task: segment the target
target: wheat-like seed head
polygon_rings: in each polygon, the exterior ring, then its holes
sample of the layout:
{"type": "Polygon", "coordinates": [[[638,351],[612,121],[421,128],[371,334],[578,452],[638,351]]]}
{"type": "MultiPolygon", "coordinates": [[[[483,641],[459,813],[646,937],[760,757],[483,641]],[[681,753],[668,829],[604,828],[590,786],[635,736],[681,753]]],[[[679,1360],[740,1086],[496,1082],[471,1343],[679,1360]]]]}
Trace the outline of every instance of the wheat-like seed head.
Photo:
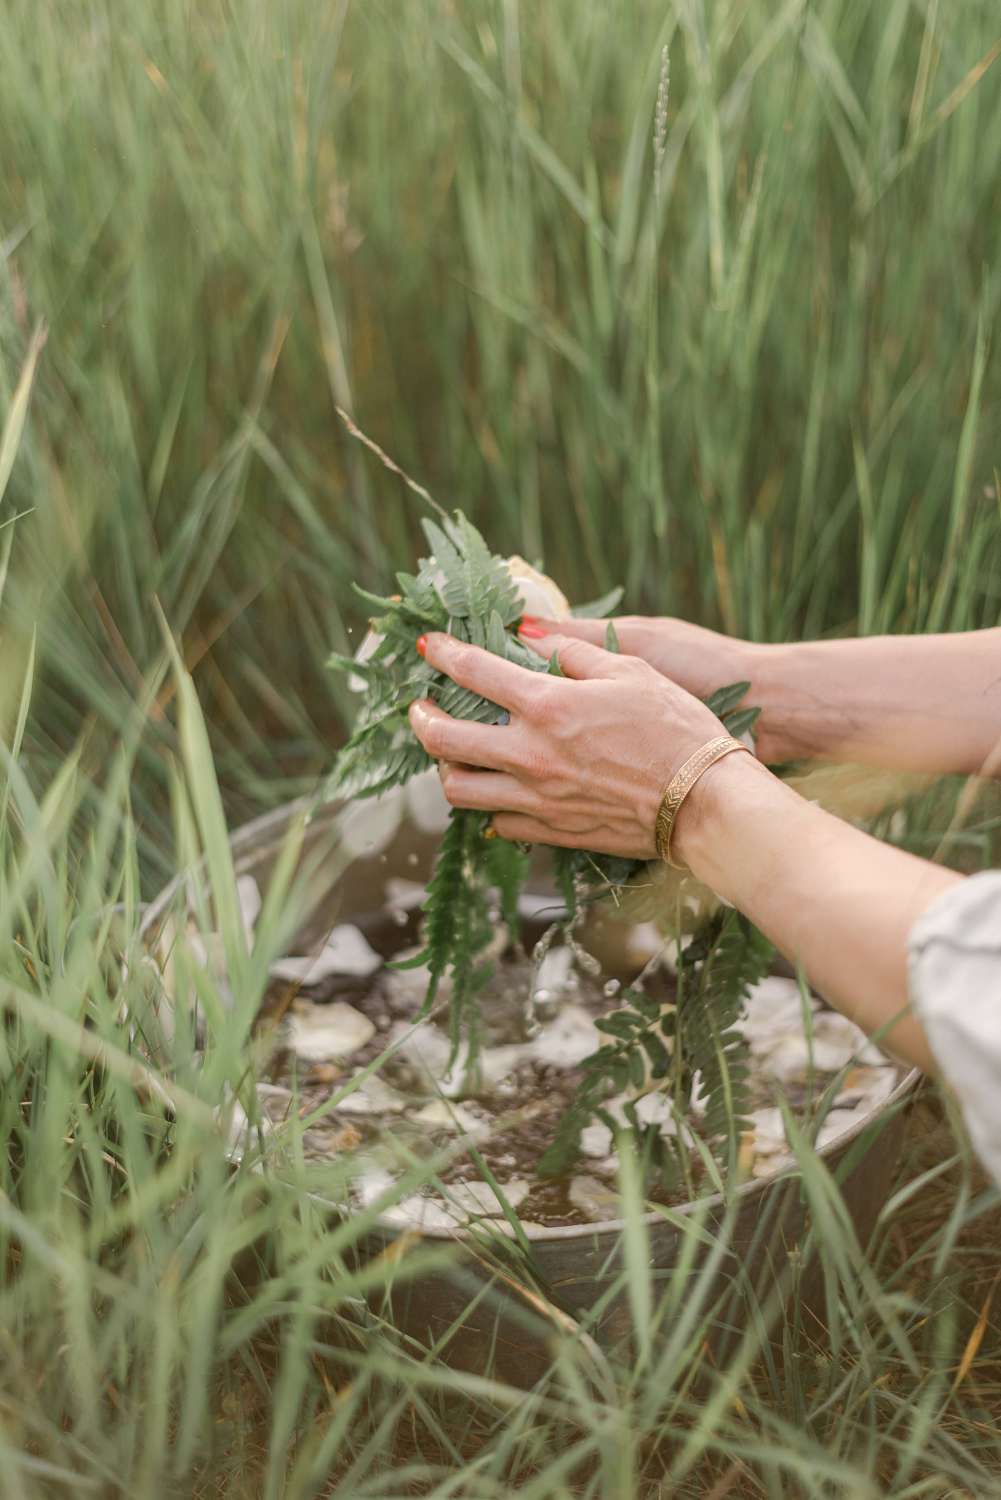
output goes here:
{"type": "Polygon", "coordinates": [[[655,111],[654,130],[655,184],[655,194],[659,202],[661,187],[661,176],[666,147],[667,125],[667,113],[670,90],[670,59],[669,46],[665,43],[661,56],[661,63],[655,111]]]}

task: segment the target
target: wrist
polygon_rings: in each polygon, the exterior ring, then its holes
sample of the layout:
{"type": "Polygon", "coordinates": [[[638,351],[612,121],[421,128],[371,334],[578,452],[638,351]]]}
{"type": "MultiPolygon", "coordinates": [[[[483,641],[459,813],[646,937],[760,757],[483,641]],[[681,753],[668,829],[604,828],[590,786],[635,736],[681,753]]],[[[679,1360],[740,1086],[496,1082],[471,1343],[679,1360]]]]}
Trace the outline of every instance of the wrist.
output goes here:
{"type": "Polygon", "coordinates": [[[741,678],[751,683],[746,699],[747,705],[762,710],[754,728],[754,734],[757,757],[766,764],[778,764],[793,757],[799,752],[789,731],[790,703],[794,693],[796,645],[744,642],[742,646],[741,678]]]}
{"type": "Polygon", "coordinates": [[[740,843],[740,820],[751,808],[758,808],[787,791],[778,780],[751,754],[731,754],[711,765],[684,800],[676,817],[672,840],[672,853],[675,860],[689,869],[697,878],[725,897],[728,893],[727,870],[732,865],[735,842],[740,843]]]}

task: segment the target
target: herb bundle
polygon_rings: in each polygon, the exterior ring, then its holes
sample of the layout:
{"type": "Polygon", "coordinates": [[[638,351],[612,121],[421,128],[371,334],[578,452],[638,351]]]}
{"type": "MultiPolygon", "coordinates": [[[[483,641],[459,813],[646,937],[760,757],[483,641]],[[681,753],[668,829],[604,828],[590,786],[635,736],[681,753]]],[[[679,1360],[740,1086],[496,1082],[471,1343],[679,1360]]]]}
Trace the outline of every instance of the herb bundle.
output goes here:
{"type": "MultiPolygon", "coordinates": [[[[364,690],[355,729],[339,755],[326,790],[331,797],[369,797],[402,785],[433,763],[410,729],[407,710],[415,700],[428,697],[454,717],[495,724],[504,722],[505,710],[438,673],[415,652],[416,639],[427,631],[445,631],[532,671],[560,671],[556,660],[547,663],[521,643],[515,633],[524,608],[506,561],[491,552],[480,533],[461,512],[422,522],[430,553],[415,573],[397,573],[398,592],[388,598],[357,591],[373,612],[369,639],[359,657],[332,656],[331,666],[364,679],[364,690]]],[[[742,961],[755,941],[745,924],[717,923],[689,945],[688,969],[699,977],[697,998],[677,1014],[635,991],[625,992],[629,1007],[600,1023],[613,1040],[585,1064],[585,1087],[543,1162],[544,1172],[562,1171],[576,1152],[581,1130],[591,1116],[600,1114],[608,1087],[631,1083],[639,1089],[664,1076],[677,1045],[690,1054],[674,1076],[688,1092],[697,1071],[713,1102],[726,1094],[726,1119],[739,1118],[742,1106],[739,1039],[732,1028],[756,965],[742,961]]],[[[423,948],[409,966],[427,965],[429,978],[423,1013],[435,1003],[443,977],[450,979],[449,1022],[453,1065],[462,1051],[467,1090],[474,1091],[479,1038],[477,997],[493,973],[487,952],[495,931],[498,905],[514,942],[518,941],[518,899],[528,874],[529,854],[517,845],[485,838],[488,814],[452,809],[423,907],[423,948]]],[[[596,898],[628,883],[643,863],[593,852],[553,849],[554,875],[567,912],[535,949],[539,959],[560,931],[580,966],[595,973],[597,965],[575,937],[585,909],[596,898]]],[[[754,722],[757,710],[740,707],[749,684],[741,683],[720,690],[708,703],[734,734],[741,734],[754,722]]],[[[621,589],[573,613],[601,618],[617,606],[621,589]]],[[[609,624],[607,646],[618,650],[614,627],[609,624]]]]}

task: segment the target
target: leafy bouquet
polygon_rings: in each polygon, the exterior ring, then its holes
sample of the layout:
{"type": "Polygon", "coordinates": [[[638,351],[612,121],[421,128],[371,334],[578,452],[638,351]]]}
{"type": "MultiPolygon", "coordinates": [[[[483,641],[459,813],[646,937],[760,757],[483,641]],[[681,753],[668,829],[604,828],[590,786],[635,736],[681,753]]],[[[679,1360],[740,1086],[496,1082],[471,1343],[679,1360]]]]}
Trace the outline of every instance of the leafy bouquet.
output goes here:
{"type": "MultiPolygon", "coordinates": [[[[407,710],[415,699],[430,698],[452,716],[487,723],[503,722],[505,710],[443,676],[415,652],[416,638],[429,631],[446,631],[532,671],[560,673],[556,658],[548,663],[522,645],[515,633],[525,608],[509,562],[491,553],[482,536],[460,511],[451,518],[437,507],[439,519],[422,521],[429,551],[415,573],[397,573],[398,594],[383,598],[357,590],[373,613],[367,646],[357,657],[332,656],[331,666],[363,678],[364,692],[355,728],[339,755],[327,788],[331,797],[371,797],[401,785],[433,763],[410,729],[407,710]]],[[[732,1136],[744,1110],[746,1062],[737,1023],[748,987],[767,970],[771,949],[735,912],[711,917],[680,954],[678,1003],[667,1005],[637,985],[623,993],[624,1007],[596,1022],[610,1040],[585,1062],[582,1088],[539,1167],[543,1173],[559,1174],[575,1156],[583,1127],[594,1116],[614,1124],[603,1108],[609,1091],[630,1089],[634,1099],[651,1088],[666,1087],[670,1072],[676,1104],[684,1108],[697,1073],[707,1102],[707,1133],[732,1136]]],[[[485,835],[490,816],[482,812],[452,809],[423,908],[423,948],[409,965],[427,965],[429,978],[423,1014],[433,1006],[443,977],[450,977],[449,1024],[453,1063],[464,1044],[467,1076],[474,1075],[479,1036],[477,997],[493,973],[487,954],[496,926],[492,913],[499,907],[514,944],[519,943],[518,900],[529,873],[529,850],[485,835]]],[[[576,937],[586,907],[634,880],[644,863],[593,852],[552,849],[553,871],[567,912],[544,936],[534,953],[539,959],[561,931],[581,967],[594,973],[597,964],[576,937]]],[[[734,735],[753,725],[757,710],[739,707],[749,685],[743,682],[721,689],[707,702],[734,735]]],[[[604,618],[619,603],[621,589],[572,613],[604,618]]],[[[627,1104],[631,1128],[642,1137],[644,1128],[627,1104]]],[[[619,648],[610,622],[605,645],[619,648]]]]}

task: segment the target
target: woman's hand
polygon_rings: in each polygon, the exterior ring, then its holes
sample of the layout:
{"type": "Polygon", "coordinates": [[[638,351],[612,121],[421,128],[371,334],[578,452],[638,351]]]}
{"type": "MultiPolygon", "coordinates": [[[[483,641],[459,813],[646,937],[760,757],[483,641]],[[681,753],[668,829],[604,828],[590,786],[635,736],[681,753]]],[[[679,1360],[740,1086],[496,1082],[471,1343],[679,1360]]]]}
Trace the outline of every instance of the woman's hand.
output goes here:
{"type": "MultiPolygon", "coordinates": [[[[566,678],[532,672],[439,633],[421,642],[428,662],[455,680],[508,709],[512,721],[502,728],[455,720],[427,701],[411,705],[411,723],[428,752],[441,761],[446,795],[455,806],[493,811],[496,830],[504,837],[645,858],[654,854],[654,823],[663,789],[689,755],[720,732],[721,724],[700,701],[638,658],[612,654],[583,639],[529,634],[526,641],[547,657],[555,650],[566,678]]],[[[695,876],[752,919],[834,1004],[869,1032],[884,1031],[887,1046],[923,1068],[932,1064],[920,1020],[907,1012],[907,937],[916,919],[959,876],[883,845],[804,800],[747,754],[725,757],[699,780],[679,812],[674,848],[695,876]]]]}
{"type": "MultiPolygon", "coordinates": [[[[756,753],[764,763],[817,759],[923,774],[1001,775],[1001,632],[999,628],[946,635],[866,637],[862,639],[763,645],[729,638],[676,618],[625,617],[614,622],[622,650],[643,660],[702,699],[723,685],[745,680],[751,683],[746,702],[762,710],[755,728],[756,753]]],[[[594,642],[603,641],[607,623],[599,620],[528,620],[529,626],[594,642]]]]}
{"type": "Polygon", "coordinates": [[[595,644],[557,634],[530,634],[525,641],[547,659],[555,653],[565,677],[532,672],[442,633],[429,634],[419,645],[428,662],[454,680],[508,710],[512,718],[506,726],[487,726],[452,718],[427,699],[411,705],[410,723],[425,749],[441,763],[445,795],[454,806],[490,811],[499,836],[637,858],[655,857],[654,827],[665,785],[694,751],[723,731],[720,722],[700,701],[638,658],[610,653],[595,644]]]}
{"type": "MultiPolygon", "coordinates": [[[[717,690],[734,682],[753,679],[760,657],[770,649],[732,638],[680,619],[668,617],[623,616],[613,621],[622,653],[639,658],[695,696],[704,699],[717,690]]],[[[555,633],[601,645],[605,639],[608,621],[601,619],[570,619],[557,621],[525,615],[523,624],[549,635],[555,633]]]]}

